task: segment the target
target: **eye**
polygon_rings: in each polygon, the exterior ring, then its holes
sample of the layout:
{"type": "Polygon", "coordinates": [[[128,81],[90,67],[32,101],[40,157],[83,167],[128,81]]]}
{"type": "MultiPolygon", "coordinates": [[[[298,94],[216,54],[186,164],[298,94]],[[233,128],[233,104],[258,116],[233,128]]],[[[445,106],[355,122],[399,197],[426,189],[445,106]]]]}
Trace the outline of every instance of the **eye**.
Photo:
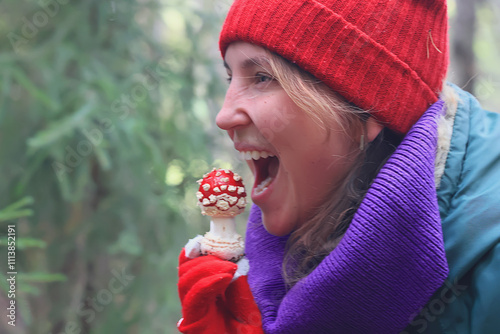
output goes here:
{"type": "Polygon", "coordinates": [[[227,73],[226,81],[229,83],[231,83],[232,79],[232,72],[227,66],[226,69],[226,75],[227,73]]]}
{"type": "Polygon", "coordinates": [[[268,83],[274,81],[272,80],[276,80],[271,75],[263,73],[258,73],[255,75],[257,83],[268,83]]]}

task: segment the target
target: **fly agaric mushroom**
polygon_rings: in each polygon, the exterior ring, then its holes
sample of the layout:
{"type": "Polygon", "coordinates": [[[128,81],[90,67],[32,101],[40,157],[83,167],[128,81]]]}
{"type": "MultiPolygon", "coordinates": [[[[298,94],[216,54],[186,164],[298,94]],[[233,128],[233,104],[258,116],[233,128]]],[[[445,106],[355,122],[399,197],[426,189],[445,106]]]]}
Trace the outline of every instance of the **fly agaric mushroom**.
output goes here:
{"type": "Polygon", "coordinates": [[[209,173],[205,174],[201,180],[197,180],[200,186],[197,193],[198,203],[200,207],[203,215],[211,216],[210,231],[206,233],[200,243],[200,249],[202,254],[207,255],[214,255],[220,258],[236,262],[244,255],[244,245],[242,237],[236,231],[234,217],[244,211],[246,204],[246,193],[241,176],[227,169],[214,169],[209,173]]]}

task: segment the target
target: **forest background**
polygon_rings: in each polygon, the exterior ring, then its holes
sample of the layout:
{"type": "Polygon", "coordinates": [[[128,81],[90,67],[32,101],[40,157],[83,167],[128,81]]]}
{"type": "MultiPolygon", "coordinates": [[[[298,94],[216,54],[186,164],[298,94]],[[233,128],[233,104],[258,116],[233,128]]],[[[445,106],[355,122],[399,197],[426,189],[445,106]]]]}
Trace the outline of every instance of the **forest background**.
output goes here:
{"type": "MultiPolygon", "coordinates": [[[[229,140],[214,124],[215,115],[222,103],[227,85],[218,49],[218,33],[231,2],[227,0],[44,0],[38,1],[1,0],[0,5],[0,333],[60,334],[65,333],[176,333],[176,322],[181,316],[176,287],[178,253],[188,239],[208,230],[208,219],[200,214],[195,204],[196,180],[214,166],[234,169],[251,181],[248,171],[236,156],[229,140]],[[16,327],[9,325],[10,281],[7,243],[10,224],[16,236],[15,275],[16,327]]],[[[451,66],[449,80],[474,93],[486,109],[500,111],[500,0],[449,0],[451,66]]],[[[240,217],[239,230],[243,234],[245,217],[240,217]]]]}

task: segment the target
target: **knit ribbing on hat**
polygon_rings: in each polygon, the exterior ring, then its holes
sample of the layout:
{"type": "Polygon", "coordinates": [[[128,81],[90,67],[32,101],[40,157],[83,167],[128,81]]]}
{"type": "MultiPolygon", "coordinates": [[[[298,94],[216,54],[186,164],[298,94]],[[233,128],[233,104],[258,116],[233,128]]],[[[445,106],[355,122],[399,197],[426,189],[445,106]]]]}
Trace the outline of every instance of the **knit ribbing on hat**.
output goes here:
{"type": "Polygon", "coordinates": [[[446,0],[349,0],[268,0],[264,1],[246,0],[235,0],[229,12],[220,35],[220,47],[223,58],[229,44],[236,41],[245,41],[267,48],[311,73],[350,102],[370,112],[385,126],[401,133],[406,133],[432,103],[437,101],[445,77],[448,63],[447,22],[446,0]]]}
{"type": "Polygon", "coordinates": [[[246,253],[250,263],[248,279],[252,292],[262,314],[263,329],[267,334],[336,333],[375,333],[388,334],[401,332],[443,283],[448,275],[448,265],[446,260],[434,179],[434,160],[437,138],[437,118],[443,111],[444,101],[438,100],[413,127],[376,177],[356,213],[347,231],[337,247],[308,275],[287,292],[281,273],[287,237],[274,237],[263,228],[260,208],[252,207],[246,234],[246,253]]]}

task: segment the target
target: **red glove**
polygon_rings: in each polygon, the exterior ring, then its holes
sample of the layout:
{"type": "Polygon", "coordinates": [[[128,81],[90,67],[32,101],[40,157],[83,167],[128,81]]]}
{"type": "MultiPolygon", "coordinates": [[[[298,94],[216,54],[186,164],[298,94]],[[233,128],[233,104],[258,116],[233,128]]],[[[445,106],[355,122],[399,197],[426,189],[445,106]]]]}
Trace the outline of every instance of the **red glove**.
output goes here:
{"type": "Polygon", "coordinates": [[[179,276],[178,289],[182,307],[183,318],[178,325],[179,331],[186,334],[262,334],[261,316],[248,285],[246,276],[241,276],[231,283],[238,266],[232,262],[222,260],[214,256],[202,256],[192,259],[185,256],[184,248],[179,256],[179,276]]]}

